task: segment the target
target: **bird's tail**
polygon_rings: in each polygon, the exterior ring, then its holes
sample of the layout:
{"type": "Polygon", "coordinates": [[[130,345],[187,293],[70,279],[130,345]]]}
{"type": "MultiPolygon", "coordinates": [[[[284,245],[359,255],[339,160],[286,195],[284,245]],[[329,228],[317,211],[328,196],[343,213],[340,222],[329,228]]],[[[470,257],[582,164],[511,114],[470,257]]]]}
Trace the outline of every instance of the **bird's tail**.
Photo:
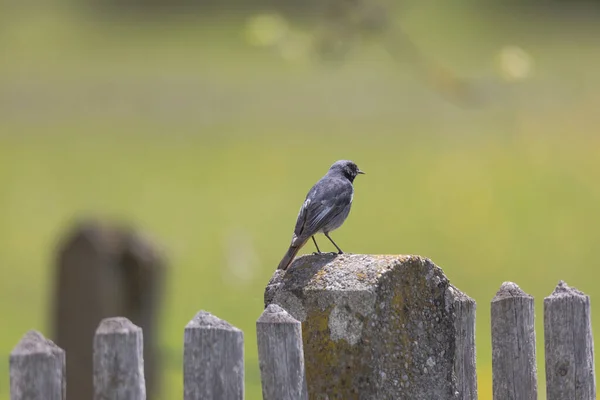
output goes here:
{"type": "Polygon", "coordinates": [[[278,269],[285,270],[287,269],[297,254],[298,252],[303,246],[306,242],[306,240],[303,241],[298,243],[293,243],[289,248],[287,252],[279,264],[278,269]]]}

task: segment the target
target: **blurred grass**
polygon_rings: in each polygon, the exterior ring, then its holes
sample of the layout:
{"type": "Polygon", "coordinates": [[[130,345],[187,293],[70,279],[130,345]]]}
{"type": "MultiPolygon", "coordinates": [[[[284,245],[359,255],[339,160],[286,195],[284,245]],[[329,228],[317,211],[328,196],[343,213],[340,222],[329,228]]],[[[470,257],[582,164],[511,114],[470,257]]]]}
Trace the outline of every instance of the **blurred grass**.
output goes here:
{"type": "MultiPolygon", "coordinates": [[[[104,22],[43,10],[5,16],[2,46],[8,56],[2,62],[0,118],[0,292],[0,354],[5,358],[24,332],[33,327],[46,333],[54,245],[75,217],[89,213],[131,221],[165,246],[171,264],[161,334],[166,355],[164,399],[182,398],[181,363],[183,328],[199,309],[205,309],[245,330],[247,399],[261,398],[254,330],[255,321],[262,310],[263,289],[289,242],[297,210],[308,189],[337,158],[353,159],[368,174],[358,179],[352,216],[336,234],[336,241],[348,252],[422,254],[441,266],[453,283],[478,301],[477,335],[480,399],[491,399],[491,363],[489,302],[502,282],[511,279],[536,298],[540,398],[544,398],[542,302],[561,278],[596,298],[595,244],[599,239],[600,160],[598,74],[597,33],[586,24],[566,24],[570,29],[545,36],[552,21],[530,22],[496,14],[492,30],[489,19],[465,9],[422,7],[411,12],[402,22],[420,45],[452,68],[474,77],[485,102],[481,107],[463,108],[448,102],[415,78],[410,68],[394,65],[376,45],[358,49],[342,67],[317,68],[308,62],[285,63],[275,52],[248,47],[243,41],[241,18],[175,18],[170,22],[144,24],[127,20],[104,22]],[[535,59],[535,74],[524,82],[508,85],[498,78],[493,61],[501,47],[508,44],[526,47],[535,59]]],[[[0,363],[0,399],[8,399],[8,363],[0,363]]]]}

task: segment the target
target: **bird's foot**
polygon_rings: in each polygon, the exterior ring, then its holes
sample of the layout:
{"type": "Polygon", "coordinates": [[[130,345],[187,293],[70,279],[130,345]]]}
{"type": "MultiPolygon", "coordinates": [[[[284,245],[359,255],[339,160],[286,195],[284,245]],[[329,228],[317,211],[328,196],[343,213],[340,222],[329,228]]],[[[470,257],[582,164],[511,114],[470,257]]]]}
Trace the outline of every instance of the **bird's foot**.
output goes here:
{"type": "Polygon", "coordinates": [[[312,255],[329,255],[329,256],[333,255],[337,255],[342,254],[334,251],[331,252],[313,252],[312,255]]]}

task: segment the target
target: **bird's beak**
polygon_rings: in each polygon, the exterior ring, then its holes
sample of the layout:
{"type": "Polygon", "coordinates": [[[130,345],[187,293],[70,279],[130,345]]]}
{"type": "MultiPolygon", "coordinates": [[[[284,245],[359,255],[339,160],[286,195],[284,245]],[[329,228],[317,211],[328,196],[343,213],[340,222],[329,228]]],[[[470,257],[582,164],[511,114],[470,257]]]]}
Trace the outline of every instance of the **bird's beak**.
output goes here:
{"type": "Polygon", "coordinates": [[[357,173],[360,174],[365,174],[365,172],[359,169],[357,173]]]}

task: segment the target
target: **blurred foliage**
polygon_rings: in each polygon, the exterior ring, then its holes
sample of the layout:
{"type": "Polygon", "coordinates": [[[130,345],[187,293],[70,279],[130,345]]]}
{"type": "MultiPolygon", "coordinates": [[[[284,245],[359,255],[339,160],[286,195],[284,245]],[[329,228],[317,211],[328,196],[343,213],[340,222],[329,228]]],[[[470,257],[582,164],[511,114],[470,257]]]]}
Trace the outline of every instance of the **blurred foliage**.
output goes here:
{"type": "MultiPolygon", "coordinates": [[[[600,34],[592,9],[570,6],[570,13],[533,12],[434,1],[409,4],[374,18],[362,18],[353,6],[333,18],[297,17],[275,9],[251,13],[225,9],[207,16],[188,14],[158,18],[126,15],[98,18],[71,5],[5,7],[0,14],[0,45],[4,54],[0,69],[0,310],[4,327],[0,332],[0,355],[6,356],[25,331],[33,327],[48,333],[47,309],[54,250],[60,235],[76,216],[91,214],[131,221],[166,245],[171,272],[161,334],[167,361],[163,399],[182,398],[181,363],[183,328],[199,309],[205,309],[245,330],[248,400],[261,398],[254,329],[262,307],[263,289],[289,243],[298,207],[309,188],[337,158],[351,158],[369,174],[357,182],[353,213],[334,238],[346,251],[358,253],[408,253],[425,255],[442,267],[453,283],[478,301],[477,334],[480,399],[491,399],[491,364],[489,302],[502,282],[511,279],[536,298],[540,399],[544,391],[542,300],[560,279],[596,297],[595,244],[599,239],[600,159],[598,73],[600,34]]],[[[0,399],[8,399],[8,363],[0,363],[0,399]]]]}

